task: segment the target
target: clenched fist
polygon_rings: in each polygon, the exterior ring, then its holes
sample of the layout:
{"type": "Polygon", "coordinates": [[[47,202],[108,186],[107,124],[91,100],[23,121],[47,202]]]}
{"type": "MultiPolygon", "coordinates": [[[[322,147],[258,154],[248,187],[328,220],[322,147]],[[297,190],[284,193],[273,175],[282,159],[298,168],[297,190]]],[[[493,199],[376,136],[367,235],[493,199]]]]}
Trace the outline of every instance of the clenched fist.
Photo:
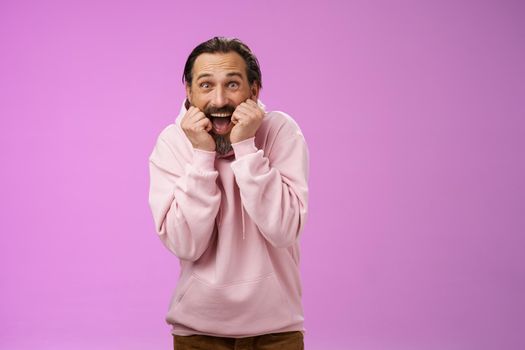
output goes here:
{"type": "Polygon", "coordinates": [[[194,148],[207,151],[215,151],[216,147],[216,144],[213,138],[208,132],[212,129],[212,123],[199,108],[192,106],[187,110],[181,122],[182,129],[188,137],[194,148]]]}
{"type": "Polygon", "coordinates": [[[260,126],[265,113],[253,99],[247,99],[246,101],[239,104],[233,113],[231,121],[235,124],[230,133],[230,142],[233,143],[239,142],[249,138],[253,137],[260,126]]]}

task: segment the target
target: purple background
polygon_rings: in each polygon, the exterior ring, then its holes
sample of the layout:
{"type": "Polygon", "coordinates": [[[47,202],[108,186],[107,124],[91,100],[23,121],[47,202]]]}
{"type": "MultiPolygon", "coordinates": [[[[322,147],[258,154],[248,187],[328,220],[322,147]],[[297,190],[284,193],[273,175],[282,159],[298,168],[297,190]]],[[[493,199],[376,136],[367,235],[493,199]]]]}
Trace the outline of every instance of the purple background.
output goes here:
{"type": "Polygon", "coordinates": [[[263,73],[261,99],[269,109],[285,110],[299,122],[310,148],[311,165],[309,217],[301,243],[307,349],[525,349],[524,185],[525,113],[525,6],[519,1],[223,1],[1,1],[0,10],[1,221],[0,226],[0,349],[172,349],[172,340],[164,318],[178,274],[178,260],[157,239],[148,203],[148,158],[159,131],[174,120],[184,95],[181,77],[184,61],[193,47],[214,35],[236,36],[247,43],[259,57],[263,73]]]}

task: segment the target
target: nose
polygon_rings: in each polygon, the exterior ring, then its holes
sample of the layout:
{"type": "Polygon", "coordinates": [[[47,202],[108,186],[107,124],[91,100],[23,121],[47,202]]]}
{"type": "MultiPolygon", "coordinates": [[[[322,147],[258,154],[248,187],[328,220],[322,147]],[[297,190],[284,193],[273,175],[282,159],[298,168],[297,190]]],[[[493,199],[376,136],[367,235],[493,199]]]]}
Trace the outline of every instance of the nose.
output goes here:
{"type": "Polygon", "coordinates": [[[227,103],[227,99],[225,91],[222,87],[218,86],[214,91],[214,94],[212,100],[214,107],[219,108],[224,107],[227,103]]]}

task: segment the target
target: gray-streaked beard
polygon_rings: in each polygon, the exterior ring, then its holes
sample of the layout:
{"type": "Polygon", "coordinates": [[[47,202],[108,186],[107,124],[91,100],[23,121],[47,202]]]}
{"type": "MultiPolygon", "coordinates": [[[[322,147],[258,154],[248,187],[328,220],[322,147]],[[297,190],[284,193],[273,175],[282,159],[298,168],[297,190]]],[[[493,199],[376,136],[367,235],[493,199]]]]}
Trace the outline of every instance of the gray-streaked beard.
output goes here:
{"type": "Polygon", "coordinates": [[[228,135],[218,135],[212,132],[213,133],[210,133],[214,139],[216,144],[216,152],[221,155],[227,154],[229,152],[233,149],[229,140],[229,139],[228,135]]]}

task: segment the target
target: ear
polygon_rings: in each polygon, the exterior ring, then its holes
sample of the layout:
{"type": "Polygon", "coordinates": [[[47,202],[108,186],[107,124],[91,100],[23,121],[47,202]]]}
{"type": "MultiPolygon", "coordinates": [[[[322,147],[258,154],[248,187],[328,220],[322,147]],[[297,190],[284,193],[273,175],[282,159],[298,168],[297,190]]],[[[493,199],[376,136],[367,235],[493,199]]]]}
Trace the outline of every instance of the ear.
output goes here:
{"type": "Polygon", "coordinates": [[[191,103],[191,96],[192,94],[191,89],[191,85],[187,83],[185,84],[186,96],[187,100],[191,103]]]}
{"type": "Polygon", "coordinates": [[[257,81],[254,81],[250,88],[251,92],[251,99],[257,102],[259,95],[260,88],[259,87],[257,81]]]}

